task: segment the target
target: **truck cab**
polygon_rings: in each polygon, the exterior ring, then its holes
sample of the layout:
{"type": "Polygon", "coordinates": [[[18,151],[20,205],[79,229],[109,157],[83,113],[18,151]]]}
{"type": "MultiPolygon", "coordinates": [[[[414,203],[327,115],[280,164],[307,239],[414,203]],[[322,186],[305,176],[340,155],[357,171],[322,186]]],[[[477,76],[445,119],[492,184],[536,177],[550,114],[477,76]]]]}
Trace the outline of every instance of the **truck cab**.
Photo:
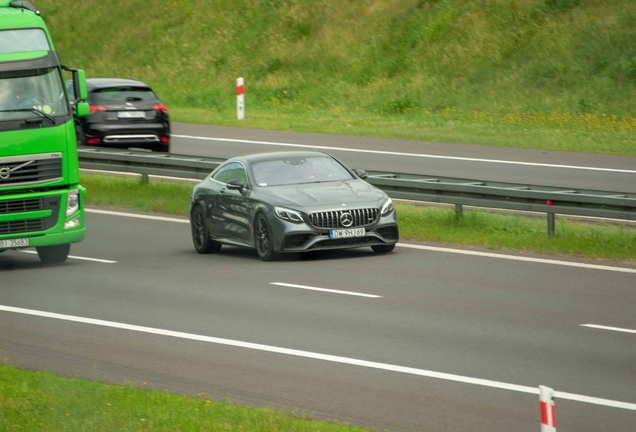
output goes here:
{"type": "Polygon", "coordinates": [[[82,241],[85,233],[83,201],[82,196],[85,190],[79,183],[79,167],[73,115],[86,116],[89,109],[86,103],[86,85],[83,71],[62,66],[47,28],[38,11],[30,3],[19,0],[0,0],[0,251],[34,247],[44,263],[61,262],[67,259],[71,244],[82,241]],[[63,69],[71,73],[76,86],[77,100],[70,101],[64,84],[63,69]]]}

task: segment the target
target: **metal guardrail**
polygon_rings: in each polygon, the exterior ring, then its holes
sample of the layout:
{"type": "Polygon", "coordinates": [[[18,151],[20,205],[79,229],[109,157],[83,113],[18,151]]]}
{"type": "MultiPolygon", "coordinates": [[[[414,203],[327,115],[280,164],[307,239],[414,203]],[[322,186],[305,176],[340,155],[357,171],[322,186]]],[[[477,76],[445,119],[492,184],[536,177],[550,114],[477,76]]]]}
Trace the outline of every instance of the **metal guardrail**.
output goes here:
{"type": "MultiPolygon", "coordinates": [[[[366,180],[371,184],[383,190],[392,198],[429,202],[456,204],[456,214],[461,217],[463,205],[482,207],[547,213],[548,236],[554,235],[555,223],[555,214],[597,217],[636,221],[636,195],[603,191],[585,190],[453,178],[445,177],[370,171],[366,180]]],[[[142,174],[146,182],[149,175],[159,175],[183,178],[195,178],[202,179],[226,159],[215,158],[99,149],[78,150],[81,168],[110,171],[130,172],[142,174]]]]}
{"type": "Polygon", "coordinates": [[[201,157],[160,153],[151,153],[127,151],[119,151],[115,149],[105,149],[96,148],[92,149],[82,149],[78,150],[80,168],[98,170],[136,173],[144,175],[145,182],[148,175],[156,175],[183,178],[203,179],[214,169],[227,159],[219,158],[201,157]]]}

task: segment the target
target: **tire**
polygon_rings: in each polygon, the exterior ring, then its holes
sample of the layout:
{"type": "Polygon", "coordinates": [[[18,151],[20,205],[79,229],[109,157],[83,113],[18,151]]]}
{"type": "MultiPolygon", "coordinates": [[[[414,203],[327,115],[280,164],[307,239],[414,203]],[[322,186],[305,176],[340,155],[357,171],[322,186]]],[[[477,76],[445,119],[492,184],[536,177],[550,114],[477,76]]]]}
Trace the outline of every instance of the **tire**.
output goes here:
{"type": "Polygon", "coordinates": [[[276,259],[278,255],[274,250],[274,245],[273,245],[271,229],[263,213],[259,213],[256,217],[254,227],[254,241],[257,252],[262,261],[271,261],[276,259]]]}
{"type": "Polygon", "coordinates": [[[205,222],[205,216],[203,208],[201,206],[197,206],[192,210],[190,221],[193,244],[196,251],[200,254],[218,253],[221,248],[221,244],[210,239],[209,231],[205,222]]]}
{"type": "Polygon", "coordinates": [[[388,253],[394,250],[395,246],[395,244],[386,244],[384,245],[379,245],[371,246],[372,250],[376,253],[388,253]]]}
{"type": "Polygon", "coordinates": [[[77,148],[86,146],[86,138],[82,127],[79,123],[75,125],[76,136],[77,148]]]}
{"type": "Polygon", "coordinates": [[[71,244],[65,244],[61,245],[47,246],[39,247],[35,247],[39,258],[42,262],[46,264],[55,263],[59,263],[63,262],[67,260],[70,249],[71,244]]]}

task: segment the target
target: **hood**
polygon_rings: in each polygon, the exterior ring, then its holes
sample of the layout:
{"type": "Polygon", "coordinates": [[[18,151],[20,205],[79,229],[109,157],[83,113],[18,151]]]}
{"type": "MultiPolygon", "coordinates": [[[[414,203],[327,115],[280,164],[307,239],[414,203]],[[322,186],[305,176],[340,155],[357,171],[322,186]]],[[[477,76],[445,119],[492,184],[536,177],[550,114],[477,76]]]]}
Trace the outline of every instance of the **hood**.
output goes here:
{"type": "Polygon", "coordinates": [[[269,203],[288,207],[299,210],[303,208],[330,207],[342,208],[342,203],[351,208],[360,207],[370,207],[378,205],[378,201],[385,199],[385,193],[362,180],[355,179],[346,181],[302,184],[281,186],[265,187],[258,188],[256,193],[269,203]]]}

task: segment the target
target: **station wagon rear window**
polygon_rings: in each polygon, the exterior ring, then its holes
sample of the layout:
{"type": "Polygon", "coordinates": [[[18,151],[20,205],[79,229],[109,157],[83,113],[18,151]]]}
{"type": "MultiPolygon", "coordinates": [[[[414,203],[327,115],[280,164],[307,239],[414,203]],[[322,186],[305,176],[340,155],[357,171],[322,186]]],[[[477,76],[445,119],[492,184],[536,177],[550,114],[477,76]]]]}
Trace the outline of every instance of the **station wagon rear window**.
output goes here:
{"type": "Polygon", "coordinates": [[[151,89],[142,87],[115,87],[111,88],[102,88],[94,90],[90,93],[89,98],[91,103],[105,104],[112,103],[121,103],[137,101],[158,101],[157,97],[151,89]]]}

